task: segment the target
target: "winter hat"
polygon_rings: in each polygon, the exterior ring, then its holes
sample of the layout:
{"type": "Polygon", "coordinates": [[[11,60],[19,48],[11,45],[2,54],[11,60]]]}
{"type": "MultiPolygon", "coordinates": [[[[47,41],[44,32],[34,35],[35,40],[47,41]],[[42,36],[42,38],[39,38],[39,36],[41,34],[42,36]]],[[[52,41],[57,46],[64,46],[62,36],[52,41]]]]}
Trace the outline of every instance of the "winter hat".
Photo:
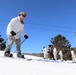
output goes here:
{"type": "Polygon", "coordinates": [[[22,15],[25,17],[26,17],[26,13],[25,12],[21,12],[20,11],[19,16],[22,15]]]}
{"type": "Polygon", "coordinates": [[[42,47],[45,48],[45,46],[42,47]]]}

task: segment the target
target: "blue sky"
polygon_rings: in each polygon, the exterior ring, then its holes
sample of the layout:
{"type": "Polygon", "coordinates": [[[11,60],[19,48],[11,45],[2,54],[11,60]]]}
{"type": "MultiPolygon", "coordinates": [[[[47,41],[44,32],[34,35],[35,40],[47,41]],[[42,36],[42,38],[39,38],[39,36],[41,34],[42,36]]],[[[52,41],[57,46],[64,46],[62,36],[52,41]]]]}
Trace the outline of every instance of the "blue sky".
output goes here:
{"type": "MultiPolygon", "coordinates": [[[[75,35],[74,37],[74,32],[76,32],[76,0],[10,0],[4,1],[6,0],[0,0],[0,32],[3,38],[5,39],[7,38],[6,31],[7,26],[10,20],[15,17],[18,16],[19,12],[23,11],[27,13],[27,16],[24,21],[25,21],[25,31],[26,33],[29,37],[30,38],[26,40],[21,46],[21,48],[22,52],[31,53],[41,52],[43,46],[47,46],[46,47],[48,50],[48,45],[51,44],[50,40],[52,39],[50,38],[57,36],[59,34],[60,34],[66,37],[67,40],[71,43],[72,47],[75,47],[76,46],[75,35]]],[[[11,51],[15,52],[15,45],[13,45],[11,51]]],[[[21,36],[21,40],[25,39],[23,38],[25,37],[21,36]]],[[[6,44],[7,45],[8,41],[6,44]]]]}

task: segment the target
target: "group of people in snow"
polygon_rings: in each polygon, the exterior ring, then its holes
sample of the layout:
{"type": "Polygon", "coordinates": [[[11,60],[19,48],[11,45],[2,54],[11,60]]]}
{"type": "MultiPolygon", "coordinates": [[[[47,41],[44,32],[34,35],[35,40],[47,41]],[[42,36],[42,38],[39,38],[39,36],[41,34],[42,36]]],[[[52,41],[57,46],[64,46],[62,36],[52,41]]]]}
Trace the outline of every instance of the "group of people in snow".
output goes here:
{"type": "MultiPolygon", "coordinates": [[[[19,33],[21,33],[25,39],[28,39],[28,35],[26,35],[26,33],[24,31],[24,20],[26,16],[26,13],[24,12],[20,12],[18,16],[12,19],[11,20],[8,25],[7,28],[8,44],[7,47],[5,49],[4,56],[10,57],[14,56],[11,54],[11,48],[14,42],[15,42],[16,45],[17,57],[21,58],[25,58],[23,54],[22,56],[21,49],[21,42],[20,38],[19,33]]],[[[45,46],[43,47],[44,59],[48,59],[48,55],[50,59],[52,57],[53,60],[57,60],[57,54],[59,54],[61,61],[63,61],[63,53],[61,49],[58,51],[60,52],[58,52],[56,47],[55,46],[53,47],[54,46],[49,46],[49,50],[48,52],[45,46]]],[[[71,52],[71,54],[73,62],[76,62],[76,56],[74,51],[72,47],[71,52]]]]}
{"type": "MultiPolygon", "coordinates": [[[[59,52],[55,46],[54,47],[51,45],[50,44],[48,51],[47,50],[45,46],[43,48],[43,58],[46,59],[51,58],[49,59],[57,60],[57,55],[59,55],[61,61],[63,61],[63,53],[61,49],[60,48],[59,52]]],[[[70,52],[71,52],[72,61],[75,63],[76,63],[76,55],[73,48],[72,47],[70,52]]]]}

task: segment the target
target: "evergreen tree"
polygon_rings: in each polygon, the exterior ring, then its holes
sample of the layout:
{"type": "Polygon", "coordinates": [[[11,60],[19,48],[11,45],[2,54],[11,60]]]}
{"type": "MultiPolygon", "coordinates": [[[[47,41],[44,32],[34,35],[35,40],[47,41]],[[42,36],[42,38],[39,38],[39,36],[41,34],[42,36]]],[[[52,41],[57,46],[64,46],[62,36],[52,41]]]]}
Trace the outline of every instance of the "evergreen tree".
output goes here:
{"type": "Polygon", "coordinates": [[[59,49],[66,50],[71,47],[71,45],[67,39],[63,36],[59,34],[60,35],[58,35],[53,38],[50,39],[52,40],[50,40],[53,45],[54,46],[58,48],[59,49]]]}

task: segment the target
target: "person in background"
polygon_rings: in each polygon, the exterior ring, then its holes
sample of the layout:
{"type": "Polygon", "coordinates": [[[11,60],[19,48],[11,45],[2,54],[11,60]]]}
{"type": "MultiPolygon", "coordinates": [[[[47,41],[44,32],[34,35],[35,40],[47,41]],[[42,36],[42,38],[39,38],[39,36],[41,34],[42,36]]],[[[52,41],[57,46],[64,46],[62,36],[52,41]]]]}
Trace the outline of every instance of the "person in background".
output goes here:
{"type": "Polygon", "coordinates": [[[61,49],[59,52],[59,55],[62,62],[63,60],[63,54],[61,49]]]}
{"type": "Polygon", "coordinates": [[[43,46],[43,55],[44,53],[43,58],[46,59],[48,58],[48,55],[47,50],[45,46],[43,46]]]}
{"type": "Polygon", "coordinates": [[[49,46],[48,51],[50,61],[52,58],[54,61],[53,49],[53,45],[47,45],[49,46]]]}
{"type": "Polygon", "coordinates": [[[71,48],[71,54],[73,63],[76,63],[76,55],[73,48],[71,48]]]}
{"type": "Polygon", "coordinates": [[[20,12],[18,16],[12,19],[9,23],[7,27],[7,31],[8,41],[8,45],[5,49],[4,56],[11,57],[14,55],[11,53],[10,52],[11,48],[13,43],[15,42],[16,45],[17,57],[22,58],[24,58],[24,55],[22,55],[21,50],[21,42],[19,34],[21,33],[26,40],[28,37],[25,33],[24,30],[24,18],[26,17],[26,13],[24,12],[20,12]]]}
{"type": "Polygon", "coordinates": [[[54,59],[57,60],[57,50],[55,46],[53,50],[54,59]]]}

